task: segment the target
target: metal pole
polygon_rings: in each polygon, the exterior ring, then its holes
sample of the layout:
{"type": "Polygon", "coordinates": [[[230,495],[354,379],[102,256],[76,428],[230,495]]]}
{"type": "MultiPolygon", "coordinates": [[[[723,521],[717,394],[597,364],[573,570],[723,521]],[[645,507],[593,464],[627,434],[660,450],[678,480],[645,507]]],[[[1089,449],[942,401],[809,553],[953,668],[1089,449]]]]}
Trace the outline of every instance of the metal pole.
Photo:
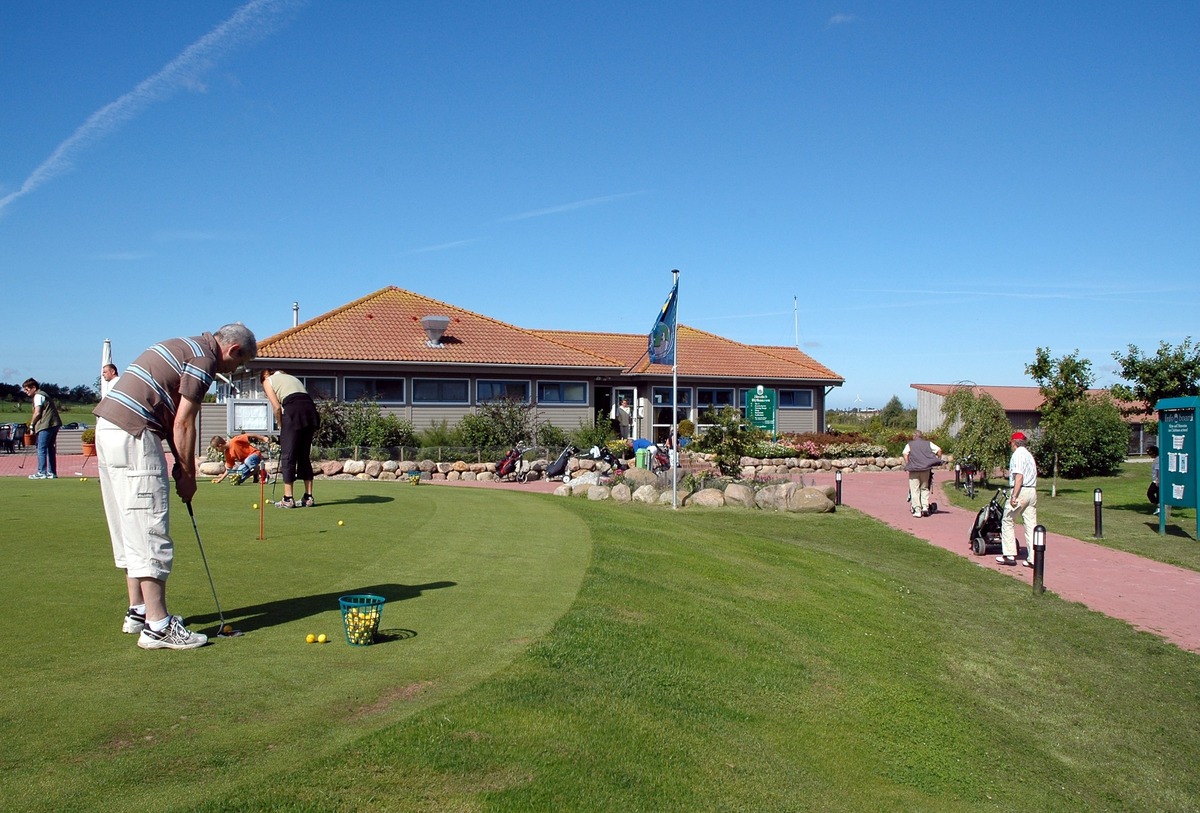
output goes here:
{"type": "Polygon", "coordinates": [[[835,474],[836,491],[835,492],[835,506],[840,506],[842,503],[842,472],[839,468],[835,474]]]}
{"type": "Polygon", "coordinates": [[[1103,538],[1102,506],[1103,508],[1102,489],[1096,488],[1094,492],[1094,519],[1095,529],[1094,538],[1099,539],[1103,538]]]}
{"type": "Polygon", "coordinates": [[[1045,543],[1046,530],[1044,526],[1040,524],[1034,527],[1033,541],[1032,545],[1034,556],[1033,593],[1037,595],[1045,592],[1044,581],[1045,553],[1045,543]]]}

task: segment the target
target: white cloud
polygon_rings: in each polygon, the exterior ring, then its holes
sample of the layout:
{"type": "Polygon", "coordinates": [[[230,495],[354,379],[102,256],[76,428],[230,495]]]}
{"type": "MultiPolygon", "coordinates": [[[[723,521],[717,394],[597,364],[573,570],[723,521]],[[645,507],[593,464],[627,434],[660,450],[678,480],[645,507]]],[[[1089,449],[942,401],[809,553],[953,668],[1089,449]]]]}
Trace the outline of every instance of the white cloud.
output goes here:
{"type": "Polygon", "coordinates": [[[19,189],[0,198],[0,214],[12,202],[34,191],[48,181],[68,171],[82,152],[132,119],[151,105],[165,100],[182,88],[203,93],[205,86],[200,78],[216,61],[239,45],[259,40],[271,32],[275,22],[282,12],[296,4],[296,0],[253,0],[243,6],[228,19],[186,49],[157,73],[141,82],[132,90],[95,112],[63,142],[52,153],[24,182],[19,189]]]}

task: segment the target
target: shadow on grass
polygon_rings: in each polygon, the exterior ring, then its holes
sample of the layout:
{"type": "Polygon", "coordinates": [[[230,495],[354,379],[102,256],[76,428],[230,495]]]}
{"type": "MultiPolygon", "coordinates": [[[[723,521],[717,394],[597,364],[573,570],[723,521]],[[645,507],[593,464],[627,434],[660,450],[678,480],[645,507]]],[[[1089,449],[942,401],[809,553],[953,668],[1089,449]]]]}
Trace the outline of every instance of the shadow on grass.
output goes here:
{"type": "Polygon", "coordinates": [[[371,494],[363,494],[348,498],[339,500],[323,500],[318,503],[318,507],[338,505],[360,505],[386,503],[394,501],[394,497],[371,494]]]}
{"type": "MultiPolygon", "coordinates": [[[[225,610],[225,621],[244,633],[292,622],[322,614],[339,607],[338,599],[345,595],[370,594],[381,596],[389,603],[417,598],[427,591],[457,586],[456,582],[441,581],[418,585],[384,584],[357,587],[333,592],[284,599],[225,610]]],[[[410,630],[392,629],[377,635],[377,643],[414,637],[416,633],[410,630]]],[[[216,612],[188,616],[188,625],[198,628],[220,621],[216,612]]]]}

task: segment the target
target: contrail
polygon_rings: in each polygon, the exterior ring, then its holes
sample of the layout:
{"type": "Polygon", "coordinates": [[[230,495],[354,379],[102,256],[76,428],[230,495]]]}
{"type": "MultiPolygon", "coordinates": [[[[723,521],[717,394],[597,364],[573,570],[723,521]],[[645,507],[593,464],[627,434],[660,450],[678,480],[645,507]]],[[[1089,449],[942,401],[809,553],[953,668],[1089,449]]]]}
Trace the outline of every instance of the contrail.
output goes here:
{"type": "Polygon", "coordinates": [[[48,181],[68,171],[82,151],[133,118],[152,104],[166,99],[182,88],[198,84],[197,79],[220,58],[238,46],[258,41],[271,33],[275,21],[285,10],[298,4],[298,0],[253,0],[237,11],[227,20],[187,48],[156,74],[142,81],[132,90],[95,112],[42,163],[24,182],[18,190],[0,199],[0,214],[12,202],[34,191],[48,181]]]}

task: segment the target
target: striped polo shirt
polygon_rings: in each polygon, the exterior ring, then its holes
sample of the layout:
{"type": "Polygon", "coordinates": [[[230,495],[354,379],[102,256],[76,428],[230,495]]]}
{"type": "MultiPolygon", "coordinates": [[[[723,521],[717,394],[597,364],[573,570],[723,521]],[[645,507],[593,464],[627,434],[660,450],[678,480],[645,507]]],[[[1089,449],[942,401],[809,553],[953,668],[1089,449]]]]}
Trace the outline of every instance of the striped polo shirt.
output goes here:
{"type": "Polygon", "coordinates": [[[211,332],[197,337],[169,339],[152,346],[135,359],[93,411],[96,416],[107,420],[136,436],[148,429],[161,438],[168,439],[173,429],[175,416],[181,397],[200,403],[212,384],[220,355],[219,347],[211,332]]]}

